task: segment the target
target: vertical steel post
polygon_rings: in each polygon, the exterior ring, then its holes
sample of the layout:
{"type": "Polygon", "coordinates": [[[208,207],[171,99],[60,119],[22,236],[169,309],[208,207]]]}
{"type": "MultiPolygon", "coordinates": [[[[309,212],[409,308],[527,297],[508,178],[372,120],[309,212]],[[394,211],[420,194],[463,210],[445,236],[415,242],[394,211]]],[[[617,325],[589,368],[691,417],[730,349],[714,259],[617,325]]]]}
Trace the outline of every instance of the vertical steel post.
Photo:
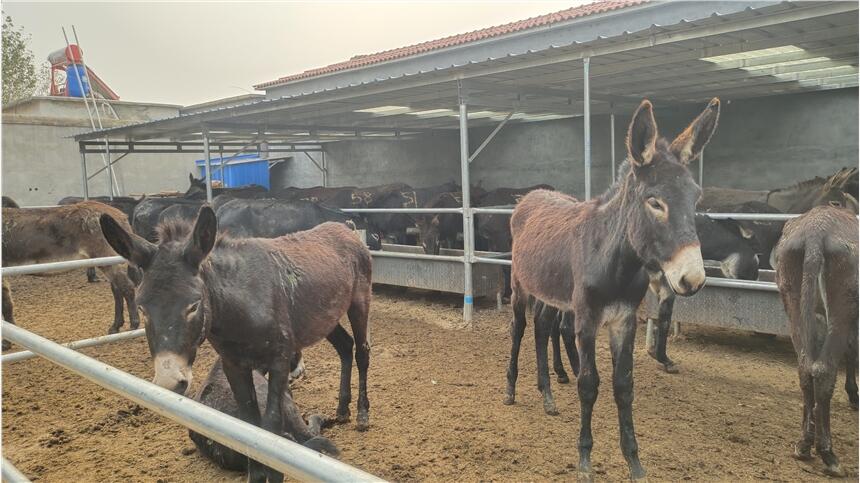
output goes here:
{"type": "Polygon", "coordinates": [[[461,86],[458,82],[460,152],[463,219],[464,249],[464,296],[463,315],[464,321],[471,323],[473,311],[472,265],[474,252],[473,229],[470,194],[469,157],[468,124],[468,112],[465,95],[461,86]]]}
{"type": "Polygon", "coordinates": [[[81,159],[82,187],[83,187],[83,196],[85,200],[89,200],[88,180],[86,154],[84,150],[84,146],[80,143],[81,159]]]}
{"type": "Polygon", "coordinates": [[[321,154],[322,158],[323,174],[323,187],[328,187],[328,168],[325,150],[324,151],[324,147],[323,150],[321,154]]]}
{"type": "Polygon", "coordinates": [[[113,170],[112,166],[109,140],[110,139],[106,138],[105,143],[106,152],[107,156],[107,168],[108,194],[110,200],[112,201],[114,198],[113,175],[113,170]]]}
{"type": "Polygon", "coordinates": [[[584,167],[585,189],[585,200],[591,199],[591,150],[590,127],[590,87],[589,83],[590,57],[583,58],[583,79],[584,83],[583,90],[584,109],[583,116],[584,167]]]}
{"type": "Polygon", "coordinates": [[[220,178],[222,185],[222,187],[226,187],[224,172],[224,164],[223,145],[219,145],[219,168],[220,178]]]}
{"type": "Polygon", "coordinates": [[[615,182],[616,174],[616,158],[615,127],[615,117],[613,112],[610,116],[610,141],[611,171],[611,175],[610,186],[615,182]]]}
{"type": "Polygon", "coordinates": [[[703,149],[700,153],[699,162],[699,171],[698,176],[699,186],[703,188],[703,181],[704,159],[704,153],[703,149]]]}
{"type": "Polygon", "coordinates": [[[203,142],[205,158],[206,198],[208,203],[212,203],[212,194],[211,171],[211,160],[208,130],[204,129],[202,133],[203,135],[203,142]]]}

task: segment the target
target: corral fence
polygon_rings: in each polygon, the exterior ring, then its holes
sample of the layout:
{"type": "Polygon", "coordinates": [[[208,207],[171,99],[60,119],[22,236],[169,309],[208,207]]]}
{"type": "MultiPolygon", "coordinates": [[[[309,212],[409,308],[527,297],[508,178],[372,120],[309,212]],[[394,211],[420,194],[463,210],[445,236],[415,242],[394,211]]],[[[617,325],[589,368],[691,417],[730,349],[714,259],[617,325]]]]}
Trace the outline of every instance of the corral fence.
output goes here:
{"type": "MultiPolygon", "coordinates": [[[[304,481],[329,481],[333,482],[356,481],[383,481],[377,477],[296,443],[139,378],[73,350],[138,337],[145,334],[143,329],[73,342],[63,346],[3,320],[0,334],[3,338],[28,350],[2,356],[2,363],[18,361],[38,356],[50,361],[138,404],[289,476],[304,481]]],[[[125,263],[123,257],[105,257],[92,259],[57,262],[25,266],[3,267],[0,271],[1,276],[32,274],[125,263]]],[[[29,480],[4,457],[2,461],[2,480],[12,482],[29,480]]]]}

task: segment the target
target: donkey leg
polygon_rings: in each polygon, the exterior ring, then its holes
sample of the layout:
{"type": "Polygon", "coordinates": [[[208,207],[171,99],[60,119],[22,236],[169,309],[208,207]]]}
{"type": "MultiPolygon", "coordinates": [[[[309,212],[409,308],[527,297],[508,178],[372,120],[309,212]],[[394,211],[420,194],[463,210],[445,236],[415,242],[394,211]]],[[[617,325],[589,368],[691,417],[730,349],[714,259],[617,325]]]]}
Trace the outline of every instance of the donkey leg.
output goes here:
{"type": "Polygon", "coordinates": [[[629,468],[631,480],[640,480],[645,478],[645,471],[641,465],[638,454],[638,446],[635,435],[632,407],[634,397],[633,384],[633,355],[636,327],[635,311],[631,311],[631,313],[615,323],[609,325],[610,341],[613,363],[613,391],[618,413],[621,449],[629,468]]]}
{"type": "Polygon", "coordinates": [[[128,274],[121,271],[118,271],[117,279],[119,283],[123,298],[125,301],[129,317],[130,327],[133,330],[139,328],[140,324],[140,318],[135,295],[135,286],[128,274]]]}
{"type": "Polygon", "coordinates": [[[115,306],[114,315],[114,320],[108,331],[109,334],[117,333],[124,324],[123,303],[123,299],[125,294],[128,289],[123,282],[127,281],[130,284],[127,277],[118,270],[117,266],[110,266],[108,267],[99,267],[100,270],[106,277],[109,280],[114,301],[115,306]]]}
{"type": "Polygon", "coordinates": [[[563,366],[561,355],[560,336],[560,327],[561,317],[555,317],[552,323],[550,336],[553,350],[553,369],[557,376],[557,382],[564,384],[569,382],[569,378],[563,366]]]}
{"type": "Polygon", "coordinates": [[[357,404],[358,411],[356,429],[362,431],[369,428],[369,400],[367,394],[367,379],[371,347],[369,337],[368,312],[369,312],[370,290],[369,285],[367,290],[362,292],[358,300],[354,301],[347,314],[354,334],[356,347],[355,358],[359,374],[359,396],[357,404]]]}
{"type": "MultiPolygon", "coordinates": [[[[268,378],[269,382],[265,412],[262,417],[262,428],[280,436],[285,426],[283,404],[284,399],[290,398],[288,381],[290,356],[274,367],[270,367],[268,378]]],[[[283,479],[283,474],[269,467],[264,468],[269,483],[281,483],[283,479]]],[[[301,431],[293,431],[288,432],[300,443],[310,438],[302,438],[301,431]]]]}
{"type": "Polygon", "coordinates": [[[807,460],[812,458],[811,451],[815,438],[815,426],[813,412],[815,404],[814,386],[811,369],[807,363],[801,362],[798,369],[798,373],[803,400],[802,420],[801,429],[801,439],[795,444],[794,457],[800,460],[807,460]]]}
{"type": "Polygon", "coordinates": [[[338,324],[326,338],[334,347],[338,353],[341,363],[341,369],[340,386],[338,400],[338,405],[336,416],[338,422],[343,423],[349,421],[350,415],[350,410],[349,405],[351,401],[351,381],[353,350],[353,339],[346,331],[343,327],[338,324]]]}
{"type": "Polygon", "coordinates": [[[579,363],[580,363],[575,343],[575,337],[573,316],[573,312],[562,312],[560,317],[559,328],[564,344],[568,359],[575,377],[578,377],[580,369],[579,363]]]}
{"type": "Polygon", "coordinates": [[[99,280],[96,275],[96,271],[95,268],[91,267],[86,269],[87,282],[91,283],[95,283],[99,281],[99,280]]]}
{"type": "MultiPolygon", "coordinates": [[[[238,406],[240,419],[259,427],[261,418],[251,370],[232,364],[226,359],[222,359],[223,368],[238,406]]],[[[248,482],[253,483],[265,483],[266,479],[265,467],[260,463],[248,457],[248,482]]],[[[273,391],[270,385],[269,392],[273,391]]]]}
{"type": "Polygon", "coordinates": [[[592,481],[594,476],[591,464],[591,454],[593,443],[591,427],[593,408],[598,395],[599,377],[595,359],[595,347],[596,325],[593,319],[585,310],[575,314],[576,320],[576,344],[580,362],[580,370],[577,382],[578,394],[580,401],[580,411],[581,423],[579,443],[580,460],[579,465],[579,480],[592,481]]]}
{"type": "Polygon", "coordinates": [[[846,358],[846,371],[845,390],[847,394],[850,406],[854,411],[858,411],[858,394],[857,375],[858,357],[857,346],[855,342],[849,349],[846,358]]]}
{"type": "Polygon", "coordinates": [[[666,354],[667,340],[672,320],[673,309],[675,296],[671,289],[663,279],[659,286],[657,295],[659,299],[658,319],[657,328],[657,336],[654,347],[648,347],[648,354],[657,361],[665,372],[674,374],[679,372],[677,366],[666,354]]]}
{"type": "Polygon", "coordinates": [[[837,458],[834,453],[832,447],[830,421],[830,405],[837,374],[837,360],[841,359],[844,349],[844,339],[840,337],[834,337],[834,333],[827,333],[818,360],[812,364],[812,375],[814,384],[815,406],[814,410],[816,438],[815,444],[817,453],[826,466],[825,472],[833,476],[842,476],[843,474],[837,458]]]}
{"type": "MultiPolygon", "coordinates": [[[[504,404],[511,405],[515,403],[516,383],[518,375],[518,359],[520,347],[526,324],[526,319],[525,315],[526,307],[526,297],[519,295],[515,289],[512,295],[511,304],[514,312],[511,324],[511,349],[509,365],[507,372],[507,386],[504,404]]],[[[535,309],[537,311],[537,301],[535,309]]]]}
{"type": "Polygon", "coordinates": [[[552,325],[555,322],[553,316],[555,312],[553,308],[545,305],[539,310],[535,310],[534,330],[535,336],[538,382],[538,389],[541,393],[543,397],[544,412],[548,415],[558,415],[558,413],[551,390],[549,374],[547,347],[552,325]]]}
{"type": "MultiPolygon", "coordinates": [[[[4,320],[15,325],[13,313],[13,304],[11,295],[11,291],[5,279],[2,283],[2,316],[4,320]]],[[[2,350],[7,350],[11,348],[11,343],[6,340],[2,340],[2,350]]]]}

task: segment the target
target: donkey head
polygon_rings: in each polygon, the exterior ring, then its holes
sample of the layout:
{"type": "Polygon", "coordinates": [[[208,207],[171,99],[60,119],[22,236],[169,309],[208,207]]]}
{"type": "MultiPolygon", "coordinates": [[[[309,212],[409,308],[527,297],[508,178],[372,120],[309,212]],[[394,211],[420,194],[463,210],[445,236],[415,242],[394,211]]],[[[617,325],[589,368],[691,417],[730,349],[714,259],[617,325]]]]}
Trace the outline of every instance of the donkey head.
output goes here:
{"type": "Polygon", "coordinates": [[[416,216],[415,223],[419,231],[419,239],[426,254],[439,255],[440,251],[440,235],[439,228],[440,222],[439,215],[431,215],[427,216],[416,216]]]}
{"type": "Polygon", "coordinates": [[[703,112],[670,144],[659,136],[650,101],[644,100],[635,113],[629,127],[627,139],[628,158],[632,169],[625,181],[628,206],[628,238],[634,250],[648,267],[662,269],[672,289],[679,295],[691,295],[697,292],[705,282],[705,274],[695,222],[695,207],[702,193],[701,189],[694,181],[687,167],[690,160],[697,158],[710,139],[717,125],[720,107],[719,99],[714,98],[703,112]]]}
{"type": "Polygon", "coordinates": [[[197,349],[206,337],[206,293],[200,266],[215,244],[217,223],[214,212],[209,206],[203,206],[199,212],[194,227],[179,220],[159,226],[159,244],[154,244],[126,230],[108,215],[101,215],[100,222],[102,231],[107,241],[116,252],[142,271],[142,278],[136,290],[136,299],[144,321],[147,339],[155,368],[154,383],[181,394],[186,392],[192,380],[192,365],[196,356],[197,349]]]}

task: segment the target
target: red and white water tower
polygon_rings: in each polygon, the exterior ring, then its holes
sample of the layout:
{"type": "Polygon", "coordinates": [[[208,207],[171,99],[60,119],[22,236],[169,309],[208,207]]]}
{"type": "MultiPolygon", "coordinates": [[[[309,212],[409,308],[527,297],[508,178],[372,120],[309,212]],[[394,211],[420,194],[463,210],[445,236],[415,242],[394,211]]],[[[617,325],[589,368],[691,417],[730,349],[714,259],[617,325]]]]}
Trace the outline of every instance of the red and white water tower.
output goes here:
{"type": "Polygon", "coordinates": [[[83,53],[79,46],[71,43],[68,47],[52,52],[48,57],[51,67],[50,96],[83,97],[88,96],[91,90],[98,97],[111,100],[118,100],[119,96],[111,89],[90,69],[83,63],[83,53]],[[62,81],[62,76],[58,72],[65,72],[65,82],[62,81]]]}

